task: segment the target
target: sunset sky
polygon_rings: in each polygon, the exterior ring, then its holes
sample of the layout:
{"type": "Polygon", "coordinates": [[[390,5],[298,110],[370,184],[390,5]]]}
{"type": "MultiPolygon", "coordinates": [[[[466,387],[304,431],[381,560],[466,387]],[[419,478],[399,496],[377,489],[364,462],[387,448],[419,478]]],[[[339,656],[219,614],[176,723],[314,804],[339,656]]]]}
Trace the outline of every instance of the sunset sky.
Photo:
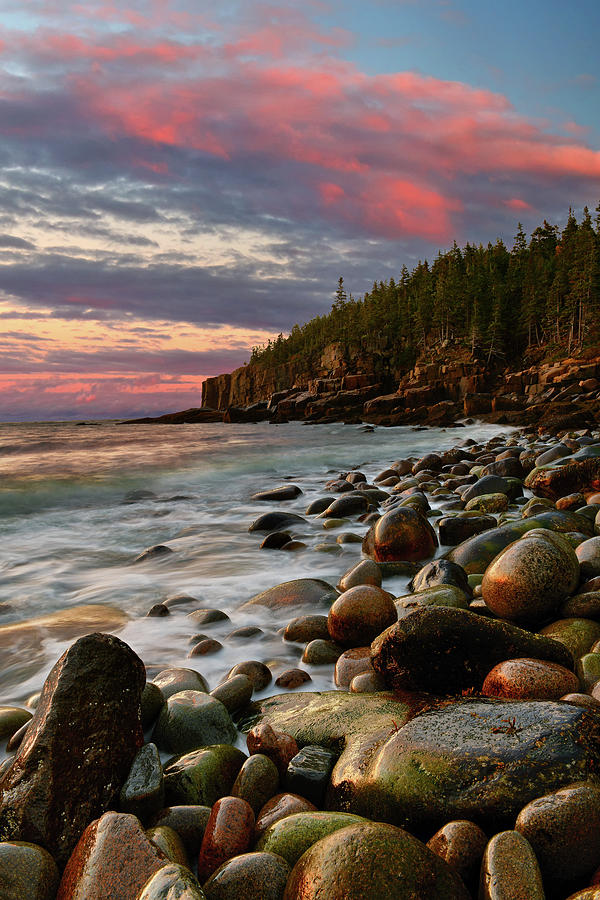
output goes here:
{"type": "Polygon", "coordinates": [[[503,0],[283,0],[279,2],[176,0],[21,0],[0,0],[0,421],[114,417],[155,414],[199,405],[201,380],[245,363],[254,345],[328,310],[340,274],[354,295],[452,244],[504,239],[510,247],[519,220],[528,232],[545,218],[562,225],[569,207],[596,206],[600,198],[600,4],[595,0],[503,0]]]}

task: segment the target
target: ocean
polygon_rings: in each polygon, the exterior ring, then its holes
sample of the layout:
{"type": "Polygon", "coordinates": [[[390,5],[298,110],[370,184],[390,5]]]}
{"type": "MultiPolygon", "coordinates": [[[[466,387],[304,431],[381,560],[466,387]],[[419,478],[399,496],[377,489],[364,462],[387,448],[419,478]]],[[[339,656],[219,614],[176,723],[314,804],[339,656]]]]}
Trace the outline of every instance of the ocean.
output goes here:
{"type": "MultiPolygon", "coordinates": [[[[343,544],[333,554],[314,549],[319,543],[335,544],[338,531],[323,530],[323,520],[312,516],[293,533],[308,546],[295,553],[258,549],[264,535],[247,532],[252,520],[270,509],[285,509],[303,515],[310,501],[325,495],[324,483],[339,473],[358,467],[370,481],[394,460],[452,447],[471,437],[478,442],[511,430],[481,423],[458,429],[376,428],[373,432],[354,425],[255,424],[131,425],[99,423],[0,424],[0,705],[21,705],[41,687],[54,662],[82,630],[79,618],[97,606],[98,621],[91,630],[113,630],[141,656],[150,674],[168,666],[187,666],[202,672],[212,690],[235,663],[254,658],[267,663],[275,675],[299,665],[303,646],[282,641],[281,631],[292,616],[316,610],[240,610],[254,594],[292,578],[319,577],[335,585],[343,573],[361,558],[360,544],[343,544]],[[282,504],[252,502],[251,494],[287,483],[298,484],[303,494],[282,504]],[[198,630],[221,641],[223,648],[213,655],[188,658],[192,637],[198,630]],[[145,615],[153,605],[177,594],[190,594],[197,602],[173,608],[169,616],[157,618],[145,615]],[[187,613],[198,608],[219,608],[230,618],[198,629],[187,613]],[[174,553],[152,560],[133,562],[146,548],[165,543],[174,553]],[[249,624],[260,626],[261,633],[242,640],[227,637],[232,631],[249,624]],[[41,617],[45,620],[25,626],[19,623],[41,617]]],[[[308,667],[312,678],[306,689],[333,689],[331,667],[308,667]]],[[[385,589],[402,594],[406,579],[386,579],[385,589]]],[[[341,529],[363,535],[368,528],[354,520],[341,529]]],[[[272,684],[262,695],[277,691],[272,684]]]]}

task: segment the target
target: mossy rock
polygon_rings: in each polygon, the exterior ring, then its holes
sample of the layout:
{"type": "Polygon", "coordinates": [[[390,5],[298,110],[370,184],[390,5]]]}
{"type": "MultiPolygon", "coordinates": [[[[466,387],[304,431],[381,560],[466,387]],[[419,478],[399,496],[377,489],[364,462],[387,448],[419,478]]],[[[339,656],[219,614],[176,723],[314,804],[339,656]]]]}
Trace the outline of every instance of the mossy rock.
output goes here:
{"type": "Polygon", "coordinates": [[[260,838],[256,845],[256,850],[272,852],[284,857],[292,868],[305,851],[315,843],[333,832],[352,825],[369,821],[361,817],[348,813],[324,811],[295,813],[280,820],[269,827],[260,838]]]}

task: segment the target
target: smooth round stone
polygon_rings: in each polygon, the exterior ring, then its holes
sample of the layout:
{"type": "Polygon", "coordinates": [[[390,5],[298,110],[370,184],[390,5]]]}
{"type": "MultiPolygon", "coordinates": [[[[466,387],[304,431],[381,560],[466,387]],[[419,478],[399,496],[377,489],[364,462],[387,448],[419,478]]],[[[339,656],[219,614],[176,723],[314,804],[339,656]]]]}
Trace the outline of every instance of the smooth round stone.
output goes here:
{"type": "Polygon", "coordinates": [[[194,858],[199,850],[210,813],[210,806],[188,804],[163,808],[151,821],[151,827],[166,826],[172,829],[178,834],[182,841],[189,858],[194,858]]]}
{"type": "Polygon", "coordinates": [[[169,610],[175,607],[185,606],[190,603],[199,603],[198,599],[188,594],[182,593],[169,596],[163,603],[169,610]]]}
{"type": "Polygon", "coordinates": [[[145,821],[164,806],[164,787],[162,766],[156,744],[148,743],[142,746],[135,757],[128,776],[121,790],[119,797],[120,810],[137,816],[140,820],[145,821]]]}
{"type": "Polygon", "coordinates": [[[489,672],[484,681],[481,692],[485,695],[509,699],[530,700],[556,700],[566,693],[578,691],[580,681],[575,674],[566,668],[555,663],[529,658],[507,660],[498,664],[489,672]]]}
{"type": "Polygon", "coordinates": [[[255,817],[251,807],[244,799],[228,796],[220,799],[214,804],[207,824],[198,858],[198,878],[203,883],[227,860],[247,851],[253,839],[255,817]]]}
{"type": "Polygon", "coordinates": [[[367,671],[354,676],[350,682],[349,689],[351,693],[372,693],[386,691],[385,680],[374,671],[367,671]]]}
{"type": "Polygon", "coordinates": [[[369,505],[369,499],[361,492],[357,491],[353,491],[333,501],[319,516],[328,519],[337,519],[361,514],[367,512],[369,505]]]}
{"type": "Polygon", "coordinates": [[[25,724],[31,720],[32,714],[30,710],[8,706],[0,706],[0,741],[9,738],[25,724]]]}
{"type": "Polygon", "coordinates": [[[171,863],[159,869],[143,887],[136,900],[206,900],[206,897],[192,873],[186,866],[171,863]]]}
{"type": "Polygon", "coordinates": [[[580,570],[582,579],[588,579],[600,575],[600,536],[596,536],[588,539],[579,544],[575,550],[580,566],[580,570]]]}
{"type": "Polygon", "coordinates": [[[242,708],[250,701],[254,690],[253,684],[249,677],[242,672],[227,679],[210,692],[210,696],[222,702],[230,714],[242,708]]]}
{"type": "Polygon", "coordinates": [[[331,638],[343,647],[364,646],[397,620],[398,616],[392,596],[381,588],[371,585],[360,585],[343,592],[331,606],[328,617],[328,627],[331,638]]]}
{"type": "Polygon", "coordinates": [[[189,862],[185,848],[181,838],[175,830],[168,826],[164,825],[158,825],[147,829],[146,833],[149,838],[165,855],[169,859],[174,863],[189,867],[189,862]]]}
{"type": "Polygon", "coordinates": [[[283,900],[320,900],[324,898],[343,898],[347,900],[381,900],[388,897],[397,900],[413,900],[420,897],[429,900],[468,900],[469,895],[460,877],[442,860],[417,839],[404,830],[391,825],[367,822],[339,830],[317,842],[296,863],[287,884],[283,900]]]}
{"type": "Polygon", "coordinates": [[[205,638],[194,645],[187,656],[192,657],[210,655],[218,652],[223,649],[223,645],[217,640],[209,638],[205,638]]]}
{"type": "Polygon", "coordinates": [[[242,897],[246,900],[282,900],[290,871],[290,867],[283,858],[271,853],[254,852],[240,855],[224,863],[205,883],[203,888],[207,900],[238,900],[242,897]]]}
{"type": "Polygon", "coordinates": [[[3,900],[54,900],[59,882],[59,872],[56,864],[50,853],[36,844],[18,841],[0,842],[0,895],[3,900]]]}
{"type": "Polygon", "coordinates": [[[231,668],[227,675],[227,680],[239,674],[246,675],[252,683],[254,691],[260,691],[267,687],[272,681],[272,674],[269,668],[264,663],[254,660],[248,660],[240,663],[231,668]]]}
{"type": "Polygon", "coordinates": [[[594,710],[600,711],[600,702],[588,694],[577,693],[571,693],[564,695],[560,698],[561,701],[570,703],[594,710]]]}
{"type": "Polygon", "coordinates": [[[574,591],[579,582],[579,564],[573,549],[561,535],[546,529],[535,529],[528,532],[505,549],[492,561],[486,570],[482,584],[482,595],[487,606],[499,617],[514,620],[540,621],[554,614],[562,601],[574,591]]]}
{"type": "Polygon", "coordinates": [[[311,502],[305,511],[305,515],[317,515],[321,513],[330,506],[331,501],[329,497],[319,498],[311,502]]]}
{"type": "Polygon", "coordinates": [[[454,546],[473,536],[481,533],[496,527],[497,523],[496,519],[490,515],[481,516],[471,513],[467,516],[444,516],[437,521],[440,544],[454,546]]]}
{"type": "Polygon", "coordinates": [[[284,671],[275,681],[276,686],[292,690],[303,685],[312,680],[310,675],[304,670],[298,668],[294,668],[289,670],[284,671]]]}
{"type": "Polygon", "coordinates": [[[184,668],[173,668],[162,670],[153,680],[154,685],[158,687],[161,691],[164,699],[168,700],[172,695],[180,692],[189,690],[207,692],[208,690],[208,684],[201,674],[192,669],[184,668]]]}
{"type": "Polygon", "coordinates": [[[6,752],[11,753],[19,748],[29,727],[29,722],[25,722],[9,739],[6,745],[6,752]]]}
{"type": "Polygon", "coordinates": [[[221,622],[229,621],[229,616],[221,610],[208,608],[210,609],[199,609],[189,613],[186,617],[194,622],[195,627],[201,627],[210,624],[221,622]]]}
{"type": "Polygon", "coordinates": [[[502,512],[507,510],[509,505],[508,497],[503,493],[490,493],[474,497],[466,503],[465,511],[474,511],[483,514],[493,514],[502,512]]]}
{"type": "Polygon", "coordinates": [[[257,841],[266,830],[277,822],[296,813],[313,811],[317,811],[317,807],[305,798],[299,795],[290,793],[279,793],[266,802],[260,811],[256,819],[255,830],[255,837],[257,841]]]}
{"type": "Polygon", "coordinates": [[[231,632],[226,636],[228,640],[244,641],[250,638],[258,637],[264,633],[262,629],[257,626],[249,625],[247,626],[243,626],[231,632]]]}
{"type": "Polygon", "coordinates": [[[398,619],[403,618],[421,608],[432,606],[440,606],[456,608],[465,610],[469,609],[469,600],[467,595],[464,591],[452,584],[440,584],[406,595],[401,596],[396,599],[395,604],[398,619]]]}
{"type": "Polygon", "coordinates": [[[399,507],[383,514],[371,527],[363,541],[363,552],[376,562],[417,561],[433,556],[438,543],[434,530],[426,518],[418,510],[408,507],[399,507]]]}
{"type": "Polygon", "coordinates": [[[336,663],[334,676],[335,684],[341,688],[348,689],[353,678],[357,675],[367,672],[375,673],[371,661],[371,648],[368,646],[350,649],[341,654],[336,663]]]}
{"type": "Polygon", "coordinates": [[[570,651],[575,661],[588,652],[595,642],[600,639],[600,623],[590,619],[578,618],[570,618],[568,619],[560,619],[541,629],[540,633],[561,643],[570,651]]]}
{"type": "Polygon", "coordinates": [[[241,750],[228,744],[219,744],[196,750],[178,757],[166,764],[164,769],[166,802],[170,805],[188,804],[196,806],[212,806],[217,799],[228,794],[243,763],[247,757],[241,750]]]}
{"type": "Polygon", "coordinates": [[[255,816],[269,799],[276,794],[279,786],[279,773],[277,767],[271,759],[263,754],[252,754],[244,763],[231,790],[231,795],[246,800],[251,807],[255,816]]]}
{"type": "Polygon", "coordinates": [[[486,847],[482,864],[480,878],[479,900],[533,900],[545,900],[545,894],[538,862],[531,846],[525,837],[516,831],[505,831],[497,834],[492,838],[486,847]]]}
{"type": "Polygon", "coordinates": [[[164,617],[170,615],[170,611],[166,605],[162,603],[157,603],[152,606],[149,610],[146,615],[148,617],[164,617]]]}
{"type": "Polygon", "coordinates": [[[295,552],[300,551],[306,548],[307,544],[299,540],[292,539],[286,543],[280,548],[282,552],[295,552]]]}
{"type": "Polygon", "coordinates": [[[479,826],[468,820],[456,820],[449,822],[439,829],[427,843],[427,846],[456,871],[464,879],[468,879],[479,866],[487,843],[487,836],[479,826]]]}
{"type": "Polygon", "coordinates": [[[293,539],[288,532],[282,532],[278,531],[267,535],[259,546],[259,549],[274,549],[279,550],[293,539]]]}
{"type": "Polygon", "coordinates": [[[359,585],[372,585],[380,587],[382,583],[382,575],[379,566],[373,560],[364,559],[352,566],[341,578],[337,586],[339,590],[344,591],[359,585]]]}
{"type": "Polygon", "coordinates": [[[363,539],[361,535],[356,534],[352,532],[343,532],[336,536],[336,543],[340,545],[349,544],[361,544],[363,539]]]}
{"type": "Polygon", "coordinates": [[[281,511],[272,511],[263,514],[251,523],[248,529],[249,532],[271,532],[283,530],[289,527],[297,527],[307,524],[306,520],[302,517],[294,513],[281,511]]]}
{"type": "Polygon", "coordinates": [[[291,814],[278,820],[266,829],[256,844],[257,849],[278,854],[293,866],[308,849],[321,839],[348,826],[367,822],[366,818],[348,813],[340,812],[309,811],[291,814]]]}
{"type": "Polygon", "coordinates": [[[576,510],[585,504],[585,498],[583,494],[576,492],[560,498],[556,501],[556,508],[560,510],[576,510]]]}
{"type": "Polygon", "coordinates": [[[586,586],[584,585],[579,588],[581,592],[570,597],[560,606],[559,613],[562,617],[571,618],[600,619],[600,586],[585,592],[581,589],[586,586]]]}
{"type": "Polygon", "coordinates": [[[277,488],[266,490],[253,494],[250,499],[254,501],[282,501],[294,499],[303,493],[299,486],[291,484],[287,484],[277,488]]]}
{"type": "Polygon", "coordinates": [[[340,527],[349,524],[349,520],[345,518],[336,517],[326,518],[322,525],[322,527],[327,530],[333,530],[340,527]]]}
{"type": "Polygon", "coordinates": [[[327,616],[323,615],[309,615],[293,618],[287,625],[283,635],[285,640],[295,642],[305,643],[315,639],[329,640],[329,633],[327,625],[327,616]]]}
{"type": "Polygon", "coordinates": [[[580,658],[577,663],[576,670],[583,689],[588,690],[594,686],[600,679],[600,653],[594,652],[585,655],[580,658]]]}
{"type": "Polygon", "coordinates": [[[212,744],[233,743],[237,737],[237,730],[225,706],[218,700],[206,693],[198,691],[183,691],[170,697],[160,714],[153,732],[153,741],[162,749],[176,753],[184,753],[212,744]]]}
{"type": "Polygon", "coordinates": [[[574,879],[590,876],[597,867],[600,856],[600,786],[591,780],[573,783],[530,802],[520,811],[514,828],[526,837],[535,853],[544,877],[551,881],[568,882],[574,879]]]}
{"type": "Polygon", "coordinates": [[[285,775],[290,761],[298,752],[298,745],[296,741],[291,735],[275,729],[266,723],[255,726],[247,733],[247,745],[249,754],[262,753],[270,758],[276,765],[282,779],[285,775]]]}
{"type": "Polygon", "coordinates": [[[164,696],[159,687],[152,682],[147,681],[142,692],[141,703],[141,716],[142,726],[145,731],[148,727],[154,723],[166,701],[164,696]]]}
{"type": "Polygon", "coordinates": [[[459,565],[446,559],[442,558],[425,564],[411,580],[408,585],[408,591],[417,592],[436,587],[447,586],[458,588],[467,596],[471,596],[471,589],[468,578],[463,568],[459,565]]]}
{"type": "Polygon", "coordinates": [[[335,663],[343,651],[342,648],[333,642],[328,640],[315,639],[309,642],[305,648],[302,657],[302,662],[311,665],[323,665],[335,663]]]}

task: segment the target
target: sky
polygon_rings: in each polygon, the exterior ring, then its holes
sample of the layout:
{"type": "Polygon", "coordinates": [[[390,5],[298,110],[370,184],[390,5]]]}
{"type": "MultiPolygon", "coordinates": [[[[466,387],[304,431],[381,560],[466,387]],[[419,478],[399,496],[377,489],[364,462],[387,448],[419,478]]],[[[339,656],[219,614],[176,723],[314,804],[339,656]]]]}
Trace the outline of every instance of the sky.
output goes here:
{"type": "Polygon", "coordinates": [[[510,248],[520,220],[530,233],[544,218],[563,226],[570,206],[577,212],[600,202],[600,53],[600,4],[595,0],[504,0],[503,4],[471,0],[224,0],[219,4],[185,0],[0,0],[0,421],[113,418],[162,413],[200,405],[201,381],[247,362],[253,346],[329,310],[340,274],[354,296],[452,245],[504,240],[510,248]]]}

